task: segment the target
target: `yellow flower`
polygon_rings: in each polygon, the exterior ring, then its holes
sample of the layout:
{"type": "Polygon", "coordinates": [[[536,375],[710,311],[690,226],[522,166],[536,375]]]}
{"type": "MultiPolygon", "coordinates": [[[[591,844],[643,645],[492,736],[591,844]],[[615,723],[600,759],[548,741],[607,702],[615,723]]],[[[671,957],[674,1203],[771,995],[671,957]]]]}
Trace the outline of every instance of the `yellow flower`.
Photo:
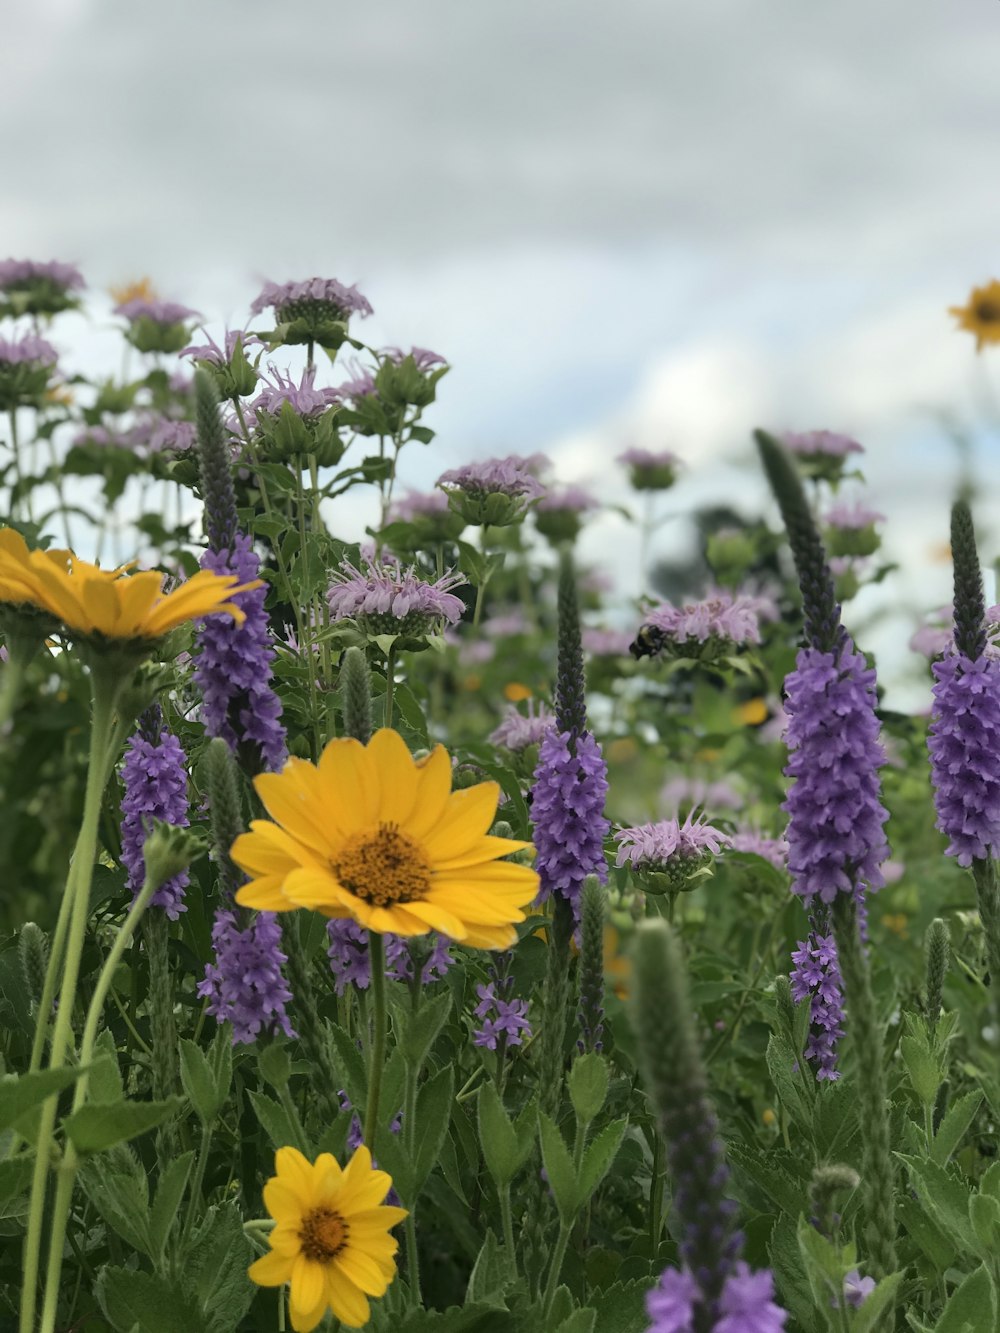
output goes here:
{"type": "Polygon", "coordinates": [[[395,1276],[397,1243],[388,1230],[407,1216],[406,1209],[381,1205],[393,1182],[387,1173],[373,1169],[369,1149],[359,1146],[343,1170],[330,1153],[321,1153],[312,1165],[295,1147],[279,1148],[275,1158],[276,1175],[267,1181],[263,1194],[265,1206],[277,1224],[269,1236],[271,1251],[253,1263],[247,1273],[256,1284],[272,1288],[290,1282],[290,1315],[294,1333],[312,1333],[328,1309],[348,1328],[363,1328],[370,1314],[367,1296],[382,1297],[395,1276]]]}
{"type": "Polygon", "coordinates": [[[904,913],[887,913],[882,916],[882,922],[885,927],[904,940],[909,939],[908,926],[908,916],[904,913]]]}
{"type": "Polygon", "coordinates": [[[211,613],[226,612],[239,624],[245,619],[243,611],[229,599],[234,593],[260,586],[259,582],[238,585],[235,576],[201,571],[166,595],[161,590],[163,575],[156,570],[129,575],[127,566],[105,571],[65,550],[29,550],[21,535],[11,528],[0,529],[0,604],[32,607],[49,613],[78,635],[99,635],[112,640],[150,640],[160,638],[178,625],[211,613]]]}
{"type": "Polygon", "coordinates": [[[774,1127],[777,1123],[777,1116],[775,1112],[772,1108],[766,1108],[762,1114],[762,1123],[769,1128],[774,1127]]]}
{"type": "Polygon", "coordinates": [[[236,894],[239,904],[271,912],[310,907],[332,918],[352,918],[367,929],[413,937],[434,930],[476,948],[503,949],[515,942],[513,923],[525,920],[522,910],[537,895],[538,877],[533,869],[500,858],[530,846],[524,842],[488,836],[500,794],[498,783],[484,782],[452,793],[451,759],[440,744],[421,760],[414,760],[398,732],[382,728],[365,747],[355,739],[333,739],[327,744],[318,764],[291,757],[280,774],[260,774],[253,783],[272,821],[252,821],[250,832],[235,839],[231,858],[252,877],[236,894]]]}
{"type": "Polygon", "coordinates": [[[755,697],[740,704],[733,711],[733,721],[748,726],[758,726],[768,719],[768,709],[766,701],[760,697],[755,697]]]}
{"type": "Polygon", "coordinates": [[[519,682],[513,681],[504,686],[503,693],[505,698],[510,702],[517,703],[534,697],[531,688],[519,682]]]}
{"type": "Polygon", "coordinates": [[[1000,282],[992,279],[987,285],[973,289],[966,305],[962,307],[950,307],[948,312],[958,319],[959,327],[973,333],[976,337],[977,351],[981,350],[985,342],[1000,342],[1000,282]]]}
{"type": "Polygon", "coordinates": [[[611,741],[607,748],[607,757],[610,762],[619,763],[625,763],[631,761],[638,752],[638,747],[634,737],[620,737],[611,741]]]}
{"type": "Polygon", "coordinates": [[[157,300],[158,293],[148,277],[141,278],[121,285],[110,287],[109,292],[116,305],[122,305],[132,300],[140,299],[150,301],[157,300]]]}

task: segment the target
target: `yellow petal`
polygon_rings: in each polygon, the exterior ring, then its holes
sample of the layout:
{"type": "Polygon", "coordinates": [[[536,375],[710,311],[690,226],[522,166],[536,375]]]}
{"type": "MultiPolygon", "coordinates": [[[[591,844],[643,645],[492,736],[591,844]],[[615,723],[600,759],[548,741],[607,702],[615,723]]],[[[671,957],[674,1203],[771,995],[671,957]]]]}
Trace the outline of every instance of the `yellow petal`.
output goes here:
{"type": "Polygon", "coordinates": [[[349,1245],[337,1254],[336,1261],[338,1270],[367,1295],[378,1297],[384,1295],[388,1285],[388,1281],[379,1266],[357,1246],[349,1245]]]}
{"type": "Polygon", "coordinates": [[[296,1192],[306,1207],[310,1206],[312,1195],[312,1166],[299,1150],[291,1146],[286,1146],[277,1150],[275,1156],[275,1168],[277,1174],[287,1186],[296,1192]]]}
{"type": "Polygon", "coordinates": [[[289,1222],[300,1219],[304,1210],[301,1192],[297,1190],[288,1182],[272,1176],[266,1183],[263,1192],[264,1204],[269,1214],[278,1222],[289,1222]]]}
{"type": "Polygon", "coordinates": [[[109,637],[117,637],[120,614],[120,602],[114,585],[104,581],[93,580],[83,582],[81,590],[82,598],[82,614],[72,627],[88,631],[96,630],[109,637]]]}
{"type": "MultiPolygon", "coordinates": [[[[465,928],[461,918],[464,914],[464,907],[460,915],[456,915],[454,903],[451,911],[436,900],[430,899],[406,903],[406,911],[431,928],[454,938],[464,938],[465,928]]],[[[502,920],[510,920],[507,916],[502,920]]]]}
{"type": "Polygon", "coordinates": [[[306,1315],[325,1301],[325,1266],[307,1258],[301,1254],[294,1260],[291,1283],[291,1301],[306,1315]]]}
{"type": "Polygon", "coordinates": [[[513,840],[499,837],[485,836],[474,843],[465,851],[457,856],[440,859],[435,866],[441,870],[455,870],[497,859],[532,846],[529,842],[513,840]]]}
{"type": "Polygon", "coordinates": [[[284,880],[283,891],[289,901],[299,906],[309,907],[322,911],[331,910],[332,915],[341,915],[346,911],[353,911],[356,900],[337,880],[331,871],[318,867],[300,867],[289,873],[284,880]]]}
{"type": "Polygon", "coordinates": [[[124,578],[111,585],[119,602],[119,617],[120,633],[122,637],[142,637],[146,632],[144,625],[150,610],[160,593],[163,576],[154,570],[124,578]]]}
{"type": "Polygon", "coordinates": [[[379,822],[393,823],[403,827],[413,811],[420,785],[418,773],[413,759],[399,732],[383,727],[373,735],[367,747],[368,754],[379,775],[380,789],[379,822]]]}
{"type": "Polygon", "coordinates": [[[338,1260],[334,1259],[328,1269],[326,1279],[326,1299],[333,1313],[346,1327],[354,1329],[361,1328],[367,1323],[370,1311],[367,1299],[339,1268],[338,1260]]]}
{"type": "Polygon", "coordinates": [[[429,899],[432,904],[447,912],[459,915],[462,921],[468,925],[503,925],[524,919],[519,904],[483,892],[478,893],[452,888],[435,888],[429,899]]]}
{"type": "Polygon", "coordinates": [[[315,767],[307,761],[291,757],[280,774],[267,773],[259,775],[254,781],[256,791],[272,818],[296,839],[322,856],[327,856],[331,849],[330,822],[319,794],[319,780],[315,767]]]}
{"type": "Polygon", "coordinates": [[[492,950],[509,948],[516,942],[517,934],[513,927],[495,927],[474,925],[470,923],[467,928],[466,938],[460,942],[469,947],[492,950]]]}
{"type": "Polygon", "coordinates": [[[248,1275],[252,1281],[261,1286],[270,1287],[280,1286],[289,1280],[292,1272],[293,1261],[275,1251],[271,1251],[255,1261],[248,1269],[248,1275]]]}
{"type": "Polygon", "coordinates": [[[485,835],[495,816],[500,790],[496,782],[487,782],[452,793],[440,818],[435,825],[422,839],[424,850],[435,865],[444,860],[460,855],[485,835]]]}
{"type": "Polygon", "coordinates": [[[331,822],[343,838],[376,826],[379,819],[380,788],[377,775],[366,748],[353,738],[337,738],[327,743],[319,762],[319,770],[323,783],[331,822]]]}
{"type": "Polygon", "coordinates": [[[238,888],[235,899],[239,905],[262,911],[280,912],[296,910],[297,905],[287,898],[281,888],[282,880],[277,877],[265,877],[238,888]]]}
{"type": "Polygon", "coordinates": [[[441,818],[451,791],[452,769],[450,757],[442,745],[437,745],[425,758],[417,762],[416,767],[419,785],[418,796],[413,810],[403,830],[419,841],[434,828],[441,818]]]}

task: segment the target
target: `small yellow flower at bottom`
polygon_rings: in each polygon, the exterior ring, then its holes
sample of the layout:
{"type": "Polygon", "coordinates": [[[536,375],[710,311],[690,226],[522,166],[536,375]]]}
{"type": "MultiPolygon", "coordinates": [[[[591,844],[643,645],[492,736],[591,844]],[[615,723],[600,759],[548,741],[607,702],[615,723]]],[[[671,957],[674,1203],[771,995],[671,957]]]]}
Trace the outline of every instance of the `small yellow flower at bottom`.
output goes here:
{"type": "Polygon", "coordinates": [[[312,1333],[328,1310],[348,1328],[363,1328],[370,1316],[368,1297],[382,1297],[396,1274],[395,1256],[399,1243],[388,1232],[408,1215],[405,1209],[381,1205],[393,1182],[388,1174],[373,1168],[368,1148],[359,1146],[343,1170],[330,1153],[321,1153],[312,1164],[294,1147],[279,1148],[275,1160],[276,1174],[264,1185],[264,1205],[277,1224],[269,1236],[271,1251],[250,1266],[248,1276],[259,1285],[273,1288],[290,1282],[290,1315],[294,1333],[312,1333]]]}

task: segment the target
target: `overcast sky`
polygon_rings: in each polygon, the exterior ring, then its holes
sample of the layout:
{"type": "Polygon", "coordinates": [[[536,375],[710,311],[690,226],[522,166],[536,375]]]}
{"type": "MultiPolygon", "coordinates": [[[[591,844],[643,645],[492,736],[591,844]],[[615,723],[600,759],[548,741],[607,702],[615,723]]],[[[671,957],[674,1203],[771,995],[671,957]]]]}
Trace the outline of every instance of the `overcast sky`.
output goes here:
{"type": "MultiPolygon", "coordinates": [[[[629,443],[675,448],[691,466],[670,502],[679,510],[717,495],[752,507],[763,494],[747,448],[751,427],[843,429],[866,444],[870,499],[889,516],[887,549],[907,565],[874,605],[853,610],[864,641],[900,673],[894,642],[908,635],[916,608],[948,600],[949,569],[932,555],[945,537],[958,464],[936,415],[947,408],[974,426],[986,558],[995,555],[998,433],[990,402],[1000,395],[1000,348],[979,358],[945,312],[975,285],[999,275],[1000,0],[847,0],[823,8],[800,0],[623,1],[614,6],[583,0],[430,0],[362,5],[313,0],[278,7],[253,0],[180,0],[157,8],[116,0],[37,0],[7,8],[0,76],[3,133],[0,252],[78,262],[94,290],[147,273],[164,295],[199,308],[211,327],[243,322],[262,281],[328,276],[359,284],[377,311],[360,331],[371,342],[431,346],[454,364],[431,420],[441,433],[429,452],[410,458],[405,479],[420,487],[470,455],[544,449],[563,475],[625,500],[611,458],[629,443]]],[[[65,319],[56,327],[80,366],[109,366],[108,304],[94,299],[92,321],[65,319]]],[[[596,559],[613,544],[625,579],[631,537],[611,515],[595,524],[585,548],[596,559]]]]}

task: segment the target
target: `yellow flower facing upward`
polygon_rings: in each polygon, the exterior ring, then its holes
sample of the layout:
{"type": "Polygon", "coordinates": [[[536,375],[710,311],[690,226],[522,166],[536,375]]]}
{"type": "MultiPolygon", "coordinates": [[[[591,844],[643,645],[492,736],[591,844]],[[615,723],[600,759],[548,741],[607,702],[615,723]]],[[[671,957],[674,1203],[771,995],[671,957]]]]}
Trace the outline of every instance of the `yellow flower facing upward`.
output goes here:
{"type": "Polygon", "coordinates": [[[231,857],[252,879],[236,895],[240,905],[271,911],[310,907],[331,918],[351,918],[374,932],[414,936],[434,930],[473,947],[503,950],[515,942],[514,923],[525,920],[523,909],[538,893],[538,876],[532,868],[498,859],[528,847],[528,843],[488,835],[501,791],[497,783],[488,781],[452,793],[452,768],[448,753],[439,744],[426,757],[415,761],[397,731],[378,730],[366,746],[350,738],[331,739],[317,764],[291,757],[280,774],[260,774],[253,783],[272,821],[258,820],[232,844],[231,857]]]}
{"type": "Polygon", "coordinates": [[[387,1173],[373,1169],[369,1149],[359,1146],[343,1170],[330,1153],[321,1153],[312,1165],[295,1147],[280,1147],[275,1158],[276,1175],[265,1184],[263,1195],[266,1208],[277,1224],[269,1235],[271,1251],[249,1266],[249,1277],[260,1286],[275,1287],[290,1282],[290,1315],[294,1333],[311,1333],[329,1309],[347,1328],[363,1328],[370,1315],[368,1297],[381,1297],[395,1276],[397,1243],[388,1230],[407,1216],[406,1210],[381,1204],[393,1183],[387,1173]]]}
{"type": "Polygon", "coordinates": [[[1000,342],[1000,281],[992,280],[987,285],[973,289],[965,307],[949,307],[949,313],[956,317],[961,328],[975,334],[977,351],[980,351],[985,343],[1000,342]]]}
{"type": "Polygon", "coordinates": [[[166,595],[162,591],[163,574],[157,571],[128,574],[128,566],[106,571],[66,550],[30,550],[18,531],[0,528],[0,604],[35,608],[49,613],[76,635],[99,635],[117,641],[158,639],[184,622],[217,612],[227,613],[239,624],[246,618],[242,610],[229,599],[233,594],[260,586],[259,582],[239,584],[234,576],[201,571],[166,595]]]}
{"type": "Polygon", "coordinates": [[[503,689],[503,694],[506,700],[513,703],[524,701],[533,697],[533,690],[528,686],[515,680],[505,685],[503,689]]]}

